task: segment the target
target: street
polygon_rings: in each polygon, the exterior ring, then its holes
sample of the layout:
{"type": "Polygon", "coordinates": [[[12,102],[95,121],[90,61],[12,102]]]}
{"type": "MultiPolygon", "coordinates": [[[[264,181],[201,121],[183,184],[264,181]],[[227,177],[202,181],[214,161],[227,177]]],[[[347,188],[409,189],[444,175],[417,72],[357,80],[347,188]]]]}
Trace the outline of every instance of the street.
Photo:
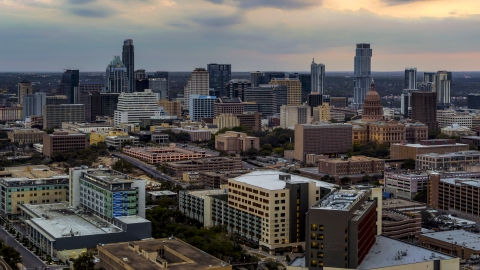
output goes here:
{"type": "MultiPolygon", "coordinates": [[[[0,228],[0,238],[8,245],[14,248],[19,252],[22,257],[23,263],[24,266],[29,269],[33,269],[41,267],[47,267],[47,265],[32,253],[20,244],[14,237],[9,235],[4,229],[5,228],[0,228]]],[[[52,269],[54,268],[49,267],[52,269]]]]}

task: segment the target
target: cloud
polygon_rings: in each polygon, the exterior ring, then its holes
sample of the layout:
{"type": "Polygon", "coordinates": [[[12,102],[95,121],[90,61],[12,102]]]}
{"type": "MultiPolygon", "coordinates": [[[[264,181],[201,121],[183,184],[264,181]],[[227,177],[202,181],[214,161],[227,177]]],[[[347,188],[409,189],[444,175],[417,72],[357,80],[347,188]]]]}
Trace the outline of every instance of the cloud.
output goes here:
{"type": "Polygon", "coordinates": [[[68,0],[69,3],[76,5],[81,5],[91,3],[96,1],[98,0],[68,0]]]}
{"type": "Polygon", "coordinates": [[[309,7],[316,6],[320,6],[323,4],[323,0],[204,0],[216,4],[232,4],[240,7],[246,9],[254,9],[258,8],[265,7],[280,9],[303,9],[309,7]]]}
{"type": "Polygon", "coordinates": [[[222,27],[235,25],[241,23],[243,20],[243,16],[240,14],[235,14],[231,15],[213,16],[209,16],[195,17],[190,20],[194,22],[195,22],[208,27],[222,27]]]}
{"type": "Polygon", "coordinates": [[[395,5],[401,5],[413,3],[420,2],[435,1],[437,0],[381,0],[384,2],[388,5],[392,6],[395,5]]]}
{"type": "Polygon", "coordinates": [[[73,8],[72,10],[71,8],[71,13],[78,16],[82,17],[91,18],[103,18],[110,17],[112,14],[113,13],[108,11],[96,9],[82,8],[73,8]]]}

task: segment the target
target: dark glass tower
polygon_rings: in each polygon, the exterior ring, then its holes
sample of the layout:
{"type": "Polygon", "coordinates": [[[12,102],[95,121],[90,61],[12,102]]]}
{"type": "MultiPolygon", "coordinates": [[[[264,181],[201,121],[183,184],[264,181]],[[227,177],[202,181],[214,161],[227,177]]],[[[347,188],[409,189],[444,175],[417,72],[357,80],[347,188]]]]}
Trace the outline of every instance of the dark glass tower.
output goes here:
{"type": "Polygon", "coordinates": [[[64,95],[66,95],[68,100],[69,105],[70,104],[74,104],[75,102],[75,88],[79,86],[79,70],[65,70],[65,71],[62,76],[62,80],[61,84],[63,91],[64,95]]]}
{"type": "Polygon", "coordinates": [[[213,63],[208,64],[207,68],[209,75],[209,80],[210,96],[220,96],[220,93],[223,93],[224,89],[231,79],[231,64],[220,64],[213,63]]]}
{"type": "Polygon", "coordinates": [[[128,82],[128,87],[127,92],[134,92],[135,90],[134,66],[134,49],[133,40],[131,39],[125,39],[124,42],[122,56],[122,61],[125,66],[127,70],[128,82]]]}
{"type": "Polygon", "coordinates": [[[359,44],[356,44],[356,54],[354,58],[354,74],[355,78],[354,93],[354,98],[353,102],[355,106],[361,106],[364,102],[366,94],[369,90],[372,81],[371,72],[371,67],[372,49],[370,48],[370,44],[363,43],[359,44]]]}

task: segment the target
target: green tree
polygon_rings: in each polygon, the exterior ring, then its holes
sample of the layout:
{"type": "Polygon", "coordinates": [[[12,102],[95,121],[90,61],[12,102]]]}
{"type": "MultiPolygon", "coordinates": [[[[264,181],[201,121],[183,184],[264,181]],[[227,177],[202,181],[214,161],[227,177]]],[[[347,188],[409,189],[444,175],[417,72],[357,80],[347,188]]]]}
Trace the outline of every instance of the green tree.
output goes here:
{"type": "Polygon", "coordinates": [[[245,153],[249,158],[252,158],[257,156],[259,151],[258,150],[254,148],[252,148],[248,149],[245,153]]]}
{"type": "Polygon", "coordinates": [[[364,175],[362,178],[362,182],[368,182],[372,181],[372,177],[368,175],[364,175]]]}
{"type": "Polygon", "coordinates": [[[8,246],[4,244],[3,240],[0,240],[0,256],[2,256],[6,263],[13,269],[19,269],[17,265],[18,264],[22,262],[22,259],[19,252],[17,251],[12,247],[8,246]]]}
{"type": "Polygon", "coordinates": [[[94,269],[95,264],[93,260],[95,259],[91,253],[82,253],[82,254],[78,256],[78,258],[74,260],[73,265],[74,269],[79,270],[89,270],[94,269]]]}
{"type": "Polygon", "coordinates": [[[443,133],[438,133],[440,134],[436,135],[436,139],[450,139],[450,136],[447,135],[443,133]]]}
{"type": "Polygon", "coordinates": [[[274,153],[282,156],[284,155],[284,149],[280,147],[276,148],[274,148],[273,151],[274,153]]]}
{"type": "Polygon", "coordinates": [[[287,254],[285,257],[286,262],[289,263],[291,260],[290,256],[287,254]]]}
{"type": "Polygon", "coordinates": [[[411,158],[409,158],[405,160],[401,165],[401,169],[407,169],[414,170],[415,168],[415,160],[411,158]]]}
{"type": "Polygon", "coordinates": [[[113,170],[119,171],[125,173],[131,173],[133,170],[133,165],[130,163],[121,159],[120,159],[115,162],[115,163],[112,167],[113,170]]]}
{"type": "Polygon", "coordinates": [[[352,182],[351,178],[350,178],[346,176],[340,179],[340,180],[343,185],[351,184],[351,180],[352,182]]]}

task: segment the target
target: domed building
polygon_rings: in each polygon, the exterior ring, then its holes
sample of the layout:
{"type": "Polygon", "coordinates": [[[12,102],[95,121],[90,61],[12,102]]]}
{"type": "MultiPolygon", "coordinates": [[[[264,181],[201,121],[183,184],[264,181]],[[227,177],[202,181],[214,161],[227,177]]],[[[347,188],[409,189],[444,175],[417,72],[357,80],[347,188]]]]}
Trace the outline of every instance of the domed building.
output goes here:
{"type": "Polygon", "coordinates": [[[366,95],[363,107],[362,118],[350,122],[353,126],[352,138],[354,143],[365,144],[372,141],[376,141],[377,143],[390,145],[396,143],[400,143],[407,142],[416,143],[421,140],[428,139],[428,126],[418,122],[413,125],[399,122],[392,119],[386,120],[383,115],[383,107],[381,104],[381,97],[375,89],[374,81],[372,81],[370,90],[366,95]],[[414,127],[415,129],[415,133],[409,132],[407,131],[414,127]],[[415,134],[415,137],[407,137],[407,134],[415,134]]]}

